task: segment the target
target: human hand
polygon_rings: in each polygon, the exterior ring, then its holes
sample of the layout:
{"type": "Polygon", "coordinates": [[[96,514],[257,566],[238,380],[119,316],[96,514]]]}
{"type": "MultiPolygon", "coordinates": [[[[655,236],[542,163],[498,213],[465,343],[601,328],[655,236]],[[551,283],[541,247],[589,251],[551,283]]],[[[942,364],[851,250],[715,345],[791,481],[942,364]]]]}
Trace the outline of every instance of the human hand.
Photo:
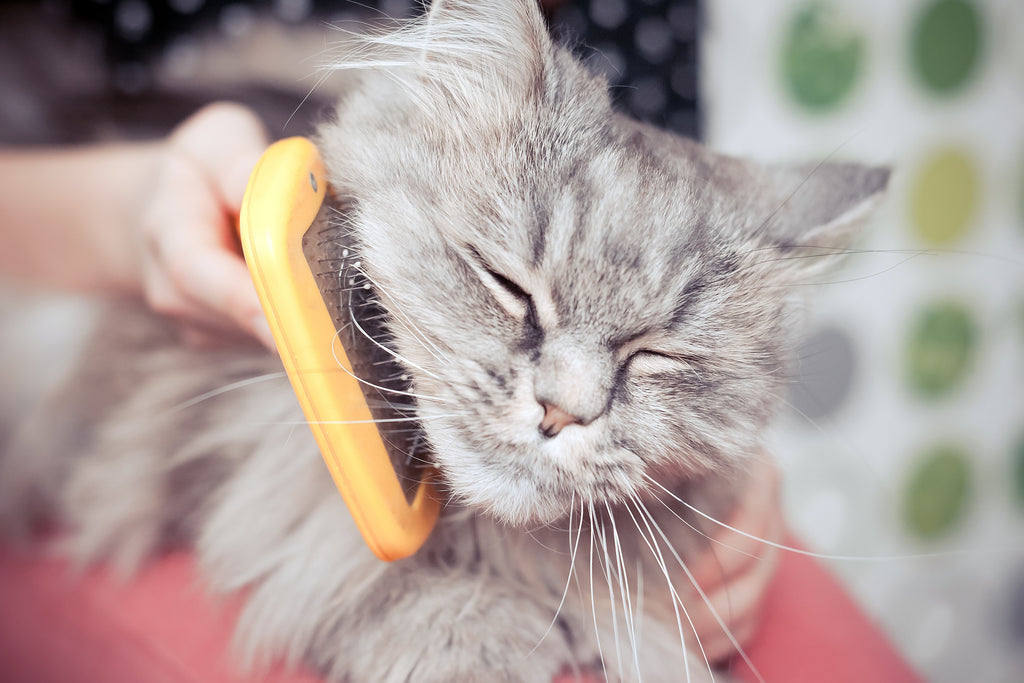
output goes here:
{"type": "Polygon", "coordinates": [[[689,565],[696,581],[707,600],[692,586],[681,595],[700,643],[708,660],[713,663],[723,660],[736,652],[735,646],[712,613],[709,602],[741,647],[747,644],[756,631],[765,594],[777,567],[779,549],[758,539],[777,544],[782,543],[785,529],[779,494],[779,475],[775,464],[767,454],[761,454],[751,469],[746,492],[741,496],[739,506],[730,519],[724,520],[732,529],[712,524],[704,526],[710,538],[709,545],[702,555],[689,565]]]}
{"type": "Polygon", "coordinates": [[[249,174],[269,142],[258,118],[247,108],[231,103],[215,103],[200,110],[175,129],[163,145],[155,181],[140,214],[136,233],[140,255],[140,281],[146,300],[153,309],[181,321],[186,342],[206,346],[239,332],[254,336],[273,349],[272,337],[238,246],[235,228],[249,174]]]}

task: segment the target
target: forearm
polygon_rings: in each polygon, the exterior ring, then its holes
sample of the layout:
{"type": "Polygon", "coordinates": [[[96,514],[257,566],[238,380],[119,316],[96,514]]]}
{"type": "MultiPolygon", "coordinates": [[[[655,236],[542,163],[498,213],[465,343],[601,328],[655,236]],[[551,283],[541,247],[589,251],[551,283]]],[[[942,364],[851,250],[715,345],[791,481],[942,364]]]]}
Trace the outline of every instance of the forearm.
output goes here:
{"type": "Polygon", "coordinates": [[[0,151],[0,233],[3,245],[0,249],[0,274],[60,288],[121,290],[137,290],[139,286],[134,227],[148,184],[153,183],[162,144],[154,142],[93,146],[70,149],[43,149],[20,151],[0,151]]]}

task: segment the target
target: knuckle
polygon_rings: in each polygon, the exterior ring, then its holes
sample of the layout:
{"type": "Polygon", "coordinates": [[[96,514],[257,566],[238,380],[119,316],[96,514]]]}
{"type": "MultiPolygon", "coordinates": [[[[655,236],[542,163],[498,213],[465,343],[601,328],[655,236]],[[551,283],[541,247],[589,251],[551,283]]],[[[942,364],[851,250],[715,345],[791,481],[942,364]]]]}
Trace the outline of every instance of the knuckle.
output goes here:
{"type": "Polygon", "coordinates": [[[170,291],[164,288],[146,290],[146,304],[155,311],[161,314],[173,317],[180,317],[183,313],[183,308],[180,299],[172,295],[170,291]]]}

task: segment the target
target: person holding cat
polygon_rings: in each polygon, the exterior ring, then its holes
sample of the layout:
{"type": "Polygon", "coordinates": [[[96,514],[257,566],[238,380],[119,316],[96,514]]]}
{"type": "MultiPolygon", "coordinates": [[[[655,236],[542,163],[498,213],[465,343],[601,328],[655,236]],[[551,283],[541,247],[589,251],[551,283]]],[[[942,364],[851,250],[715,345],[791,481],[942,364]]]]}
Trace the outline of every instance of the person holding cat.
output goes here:
{"type": "MultiPolygon", "coordinates": [[[[184,341],[197,345],[223,344],[226,338],[253,337],[273,349],[271,335],[237,245],[235,226],[249,172],[269,141],[256,114],[238,104],[218,103],[203,108],[177,127],[166,139],[152,142],[31,151],[0,151],[0,213],[8,247],[0,251],[0,269],[13,277],[64,289],[117,291],[144,298],[152,308],[179,321],[184,341]]],[[[692,566],[697,582],[739,643],[745,643],[755,631],[760,604],[776,565],[777,550],[753,537],[779,542],[784,534],[775,467],[769,457],[759,458],[752,486],[729,525],[746,533],[715,528],[704,556],[692,566]]],[[[735,652],[735,648],[695,588],[682,597],[708,658],[719,662],[735,652]]]]}

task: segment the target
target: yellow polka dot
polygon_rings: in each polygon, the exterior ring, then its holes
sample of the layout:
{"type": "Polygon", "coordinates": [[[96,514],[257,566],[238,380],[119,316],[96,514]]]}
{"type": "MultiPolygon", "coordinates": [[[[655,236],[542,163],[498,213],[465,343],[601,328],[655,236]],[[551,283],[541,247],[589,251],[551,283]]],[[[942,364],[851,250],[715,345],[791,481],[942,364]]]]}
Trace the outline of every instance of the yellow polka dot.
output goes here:
{"type": "Polygon", "coordinates": [[[934,153],[924,161],[913,182],[910,199],[912,223],[919,236],[931,246],[947,246],[961,239],[969,229],[977,208],[980,185],[976,167],[966,150],[956,148],[946,148],[934,153]]]}

